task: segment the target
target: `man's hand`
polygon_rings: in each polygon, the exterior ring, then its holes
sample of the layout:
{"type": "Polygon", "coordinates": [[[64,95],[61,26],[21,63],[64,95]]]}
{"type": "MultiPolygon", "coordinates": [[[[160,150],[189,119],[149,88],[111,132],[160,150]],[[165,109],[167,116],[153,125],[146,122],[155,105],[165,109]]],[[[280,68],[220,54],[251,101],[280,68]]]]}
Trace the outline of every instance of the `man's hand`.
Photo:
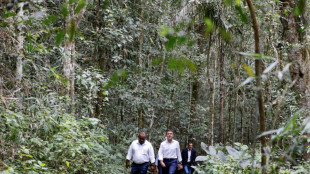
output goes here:
{"type": "Polygon", "coordinates": [[[178,164],[178,170],[184,169],[183,168],[182,164],[178,164]]]}
{"type": "Polygon", "coordinates": [[[153,172],[155,168],[155,164],[153,162],[151,165],[151,172],[153,172]]]}
{"type": "Polygon", "coordinates": [[[130,161],[128,160],[126,160],[126,168],[128,169],[130,165],[130,161]]]}
{"type": "Polygon", "coordinates": [[[161,166],[164,168],[166,167],[163,161],[160,161],[161,166]]]}
{"type": "Polygon", "coordinates": [[[156,166],[156,170],[155,168],[156,173],[159,173],[158,166],[156,166]]]}

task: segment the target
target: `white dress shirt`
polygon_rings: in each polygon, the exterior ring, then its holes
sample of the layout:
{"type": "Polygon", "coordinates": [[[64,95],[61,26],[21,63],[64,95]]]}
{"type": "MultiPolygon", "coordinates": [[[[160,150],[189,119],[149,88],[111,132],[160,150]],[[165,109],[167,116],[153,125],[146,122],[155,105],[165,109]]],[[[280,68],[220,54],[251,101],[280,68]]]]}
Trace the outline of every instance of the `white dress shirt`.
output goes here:
{"type": "Polygon", "coordinates": [[[151,163],[154,163],[155,161],[155,157],[153,148],[151,144],[151,143],[146,140],[145,140],[144,144],[141,145],[138,140],[136,140],[131,143],[131,144],[126,157],[127,160],[131,160],[131,158],[133,158],[133,162],[137,164],[140,164],[145,163],[151,161],[151,163]]]}
{"type": "Polygon", "coordinates": [[[186,162],[190,162],[191,158],[191,150],[188,149],[188,161],[186,162]]]}
{"type": "Polygon", "coordinates": [[[180,146],[178,141],[174,140],[173,139],[171,143],[168,142],[168,140],[166,140],[161,143],[158,154],[159,156],[159,160],[163,160],[165,158],[173,158],[178,159],[179,162],[183,161],[182,160],[180,149],[180,146]]]}

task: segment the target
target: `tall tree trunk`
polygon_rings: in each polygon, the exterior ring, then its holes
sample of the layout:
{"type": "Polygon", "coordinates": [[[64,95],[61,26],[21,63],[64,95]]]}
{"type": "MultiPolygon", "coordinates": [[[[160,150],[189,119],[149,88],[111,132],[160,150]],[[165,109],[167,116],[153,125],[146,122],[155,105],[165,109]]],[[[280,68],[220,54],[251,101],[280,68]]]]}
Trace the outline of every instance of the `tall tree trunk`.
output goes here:
{"type": "Polygon", "coordinates": [[[228,141],[230,140],[231,126],[231,116],[232,102],[231,103],[232,99],[232,95],[230,93],[229,97],[228,102],[229,107],[228,105],[228,121],[227,125],[228,123],[228,129],[226,133],[225,131],[225,136],[227,137],[225,142],[225,144],[228,139],[228,141]]]}
{"type": "Polygon", "coordinates": [[[24,6],[24,2],[19,2],[21,3],[18,3],[17,24],[18,22],[17,30],[18,34],[17,39],[17,51],[18,55],[16,63],[16,81],[19,86],[20,84],[22,79],[23,71],[23,66],[24,52],[24,48],[23,46],[25,37],[24,36],[23,25],[24,25],[22,21],[24,20],[24,12],[23,8],[24,6]]]}
{"type": "MultiPolygon", "coordinates": [[[[299,25],[297,21],[297,16],[295,16],[294,11],[296,6],[294,0],[281,0],[281,7],[280,5],[281,13],[281,22],[283,27],[283,31],[282,35],[284,40],[289,44],[287,51],[288,51],[288,59],[292,64],[290,67],[290,73],[293,80],[296,80],[294,87],[300,94],[300,100],[298,99],[302,107],[310,114],[310,104],[309,89],[310,91],[309,85],[310,73],[306,71],[309,70],[309,58],[306,50],[303,58],[302,50],[298,47],[299,41],[299,36],[303,34],[299,34],[298,30],[299,25]]],[[[304,157],[307,161],[310,157],[309,153],[307,156],[306,149],[304,153],[304,157]]],[[[310,143],[306,143],[305,146],[307,147],[310,143]]],[[[305,5],[304,9],[307,9],[307,5],[305,5]]]]}
{"type": "Polygon", "coordinates": [[[222,39],[220,39],[220,46],[219,59],[220,81],[220,103],[219,110],[220,108],[219,119],[219,142],[223,143],[224,145],[224,126],[223,122],[224,112],[224,95],[225,91],[224,86],[224,54],[223,49],[224,45],[222,39]]]}
{"type": "MultiPolygon", "coordinates": [[[[98,65],[103,72],[105,70],[104,61],[105,46],[104,45],[101,41],[100,43],[100,35],[98,35],[97,40],[97,45],[94,52],[96,53],[97,61],[98,65]]],[[[104,28],[104,26],[100,26],[104,24],[103,18],[104,20],[104,16],[100,14],[101,2],[101,0],[97,0],[96,17],[95,30],[97,31],[101,31],[101,28],[104,28]]],[[[102,112],[103,100],[104,97],[102,88],[100,88],[100,89],[97,93],[98,99],[97,97],[97,102],[95,105],[95,114],[97,118],[100,118],[102,112]]],[[[102,37],[104,38],[104,34],[102,37]]]]}
{"type": "Polygon", "coordinates": [[[207,52],[207,72],[208,82],[210,86],[210,91],[209,104],[210,112],[209,117],[210,115],[209,122],[209,136],[210,138],[209,143],[212,147],[214,143],[214,118],[215,110],[214,106],[215,90],[215,75],[211,76],[211,74],[210,70],[213,70],[213,74],[215,71],[215,64],[213,59],[212,61],[211,53],[210,49],[211,51],[212,34],[210,34],[208,47],[207,52]]]}
{"type": "Polygon", "coordinates": [[[85,4],[83,8],[76,14],[74,14],[74,7],[69,5],[69,0],[66,0],[67,5],[68,15],[66,19],[66,33],[70,36],[69,38],[65,40],[64,54],[63,59],[63,67],[64,77],[68,80],[70,85],[68,85],[67,90],[67,94],[70,94],[71,100],[71,112],[75,113],[74,112],[74,106],[75,98],[74,94],[75,90],[75,38],[75,33],[78,26],[81,21],[84,14],[85,13],[88,2],[88,0],[85,0],[85,4]]]}
{"type": "MultiPolygon", "coordinates": [[[[262,60],[260,59],[256,59],[255,62],[256,85],[257,89],[257,99],[259,112],[260,128],[260,133],[266,132],[265,131],[265,114],[264,107],[263,94],[261,80],[262,60]]],[[[247,4],[248,4],[252,20],[254,33],[255,45],[255,52],[256,54],[260,54],[260,48],[259,33],[259,29],[253,4],[251,0],[246,0],[247,4]]],[[[261,152],[262,154],[261,163],[262,168],[263,166],[262,173],[267,173],[267,160],[265,151],[266,143],[266,137],[262,136],[260,140],[261,140],[261,152]]]]}
{"type": "MultiPolygon", "coordinates": [[[[239,100],[238,90],[235,90],[234,95],[235,100],[234,103],[233,120],[232,137],[232,141],[233,143],[236,142],[236,123],[237,115],[237,111],[239,100]]],[[[241,59],[239,56],[237,59],[235,74],[234,77],[235,75],[234,84],[234,88],[236,89],[239,84],[240,80],[240,69],[241,59]]]]}
{"type": "MultiPolygon", "coordinates": [[[[240,127],[241,125],[240,129],[241,133],[240,134],[240,143],[244,143],[244,120],[245,116],[243,107],[244,109],[244,106],[245,108],[244,103],[241,105],[239,105],[240,115],[240,127]]],[[[243,100],[245,100],[244,97],[243,100]]]]}
{"type": "MultiPolygon", "coordinates": [[[[189,123],[191,124],[188,126],[193,125],[193,123],[196,117],[197,117],[196,112],[196,106],[198,102],[199,98],[199,84],[197,79],[194,79],[194,82],[192,82],[192,88],[191,95],[192,93],[191,100],[191,106],[190,119],[191,119],[189,123]]],[[[193,135],[189,135],[190,140],[191,139],[193,135]]]]}

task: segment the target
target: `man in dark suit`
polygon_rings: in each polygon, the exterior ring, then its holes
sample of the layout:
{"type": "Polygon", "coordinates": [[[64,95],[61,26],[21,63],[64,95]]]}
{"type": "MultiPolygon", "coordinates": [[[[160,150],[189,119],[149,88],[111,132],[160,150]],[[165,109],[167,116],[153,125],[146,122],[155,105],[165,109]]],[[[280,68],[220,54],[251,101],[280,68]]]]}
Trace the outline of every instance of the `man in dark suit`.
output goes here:
{"type": "Polygon", "coordinates": [[[193,172],[193,168],[190,166],[195,166],[196,164],[195,160],[197,155],[196,156],[196,151],[193,147],[193,143],[191,142],[189,142],[188,145],[188,147],[183,149],[181,154],[182,156],[182,163],[184,170],[186,174],[191,174],[193,172]]]}

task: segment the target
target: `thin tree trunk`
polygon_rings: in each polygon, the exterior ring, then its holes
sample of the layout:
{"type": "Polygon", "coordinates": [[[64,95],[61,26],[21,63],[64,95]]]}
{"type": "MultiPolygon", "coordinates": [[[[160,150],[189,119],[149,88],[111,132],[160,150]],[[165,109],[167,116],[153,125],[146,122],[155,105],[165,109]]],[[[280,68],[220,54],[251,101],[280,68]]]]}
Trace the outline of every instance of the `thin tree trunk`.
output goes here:
{"type": "MultiPolygon", "coordinates": [[[[236,142],[236,125],[237,111],[239,99],[238,92],[238,90],[235,90],[234,94],[235,101],[234,104],[233,122],[233,126],[232,130],[233,128],[232,135],[232,141],[233,143],[236,142]]],[[[237,59],[235,74],[234,84],[234,88],[236,89],[239,84],[240,78],[240,66],[239,66],[241,62],[241,58],[239,56],[237,59]]]]}
{"type": "MultiPolygon", "coordinates": [[[[74,95],[75,91],[75,45],[75,38],[74,40],[75,35],[75,31],[81,21],[84,14],[85,13],[88,2],[88,0],[85,0],[85,4],[78,14],[74,14],[73,15],[74,11],[73,7],[66,6],[68,7],[67,9],[69,12],[68,16],[66,20],[66,30],[67,34],[72,35],[72,37],[68,39],[65,40],[65,44],[63,60],[63,67],[64,77],[68,80],[70,85],[68,85],[67,90],[67,94],[70,94],[71,100],[71,112],[74,113],[74,109],[75,97],[74,95]],[[69,32],[74,32],[72,33],[69,32]]],[[[68,4],[68,0],[66,1],[68,4]]]]}
{"type": "MultiPolygon", "coordinates": [[[[239,106],[240,114],[240,127],[241,125],[240,130],[241,130],[240,137],[240,143],[244,143],[244,112],[243,107],[244,109],[244,104],[239,106]]],[[[245,100],[244,97],[243,100],[245,100]]]]}
{"type": "MultiPolygon", "coordinates": [[[[262,88],[261,79],[261,74],[262,60],[260,59],[256,59],[255,62],[256,81],[257,93],[258,106],[259,110],[260,126],[260,133],[266,132],[265,131],[265,116],[264,105],[262,88]]],[[[255,43],[255,52],[256,54],[260,54],[260,52],[259,29],[253,4],[251,0],[246,0],[247,4],[248,4],[252,20],[254,33],[255,43]]],[[[262,168],[263,166],[262,173],[265,174],[267,173],[267,160],[265,150],[266,144],[266,140],[265,136],[262,136],[260,140],[261,140],[261,152],[262,154],[261,163],[262,168]]]]}
{"type": "Polygon", "coordinates": [[[209,134],[210,139],[209,140],[209,145],[213,146],[214,136],[214,100],[215,93],[214,92],[214,87],[215,89],[214,82],[214,76],[213,76],[211,81],[211,77],[210,73],[211,67],[214,71],[215,69],[215,67],[213,65],[213,61],[211,61],[211,50],[212,34],[210,34],[209,37],[209,42],[207,50],[207,74],[208,82],[210,86],[210,90],[209,105],[210,109],[209,120],[209,134]]]}
{"type": "Polygon", "coordinates": [[[224,56],[223,49],[224,45],[222,39],[220,39],[220,52],[219,59],[220,77],[220,103],[219,110],[220,108],[219,121],[219,142],[223,143],[224,145],[224,126],[223,122],[224,112],[224,56]]]}
{"type": "Polygon", "coordinates": [[[17,40],[18,41],[17,46],[17,51],[18,55],[16,63],[16,81],[19,86],[20,84],[22,79],[23,73],[23,66],[24,52],[24,48],[23,46],[25,38],[24,35],[23,27],[24,13],[23,6],[24,8],[24,2],[20,2],[19,4],[18,2],[18,10],[19,10],[17,14],[17,20],[18,24],[17,29],[18,33],[17,40]]]}
{"type": "Polygon", "coordinates": [[[227,137],[226,142],[228,138],[228,142],[230,140],[231,126],[231,116],[232,102],[231,103],[232,97],[230,93],[229,97],[228,104],[229,105],[228,110],[228,124],[227,122],[228,126],[228,132],[225,132],[225,134],[227,137]]]}

